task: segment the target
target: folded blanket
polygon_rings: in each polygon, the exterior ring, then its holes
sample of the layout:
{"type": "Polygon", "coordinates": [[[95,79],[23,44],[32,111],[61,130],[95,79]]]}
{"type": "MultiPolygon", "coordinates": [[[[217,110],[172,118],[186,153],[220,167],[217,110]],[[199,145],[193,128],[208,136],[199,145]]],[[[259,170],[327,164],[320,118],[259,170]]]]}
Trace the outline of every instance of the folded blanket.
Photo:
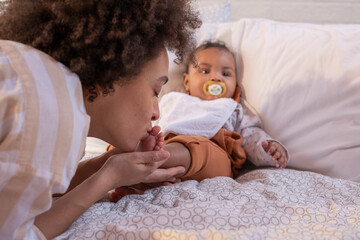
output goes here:
{"type": "Polygon", "coordinates": [[[203,100],[199,98],[182,93],[176,92],[170,92],[162,97],[160,104],[160,118],[153,124],[160,126],[165,136],[169,133],[173,133],[175,134],[203,136],[210,139],[217,133],[234,111],[238,103],[230,98],[222,98],[209,101],[203,100]]]}

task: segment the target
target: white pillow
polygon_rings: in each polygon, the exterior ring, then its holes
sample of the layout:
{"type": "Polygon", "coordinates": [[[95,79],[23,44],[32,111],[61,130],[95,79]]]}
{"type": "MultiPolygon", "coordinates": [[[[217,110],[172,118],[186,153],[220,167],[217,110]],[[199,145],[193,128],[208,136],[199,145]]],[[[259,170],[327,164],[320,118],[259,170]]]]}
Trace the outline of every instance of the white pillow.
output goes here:
{"type": "Polygon", "coordinates": [[[86,142],[86,146],[85,151],[86,155],[92,156],[99,155],[105,152],[106,152],[106,150],[109,145],[109,144],[102,140],[97,138],[91,137],[87,137],[86,142]]]}
{"type": "MultiPolygon", "coordinates": [[[[204,24],[197,34],[198,43],[211,39],[223,40],[230,49],[236,53],[236,57],[239,68],[239,82],[243,90],[243,96],[258,112],[262,119],[264,128],[271,136],[285,144],[290,153],[291,159],[289,166],[293,168],[313,171],[334,177],[354,180],[360,182],[360,25],[323,25],[277,22],[264,19],[243,19],[236,22],[217,24],[204,24]]],[[[183,65],[179,66],[170,62],[170,78],[169,85],[165,87],[163,94],[172,90],[183,90],[182,79],[183,65]]]]}

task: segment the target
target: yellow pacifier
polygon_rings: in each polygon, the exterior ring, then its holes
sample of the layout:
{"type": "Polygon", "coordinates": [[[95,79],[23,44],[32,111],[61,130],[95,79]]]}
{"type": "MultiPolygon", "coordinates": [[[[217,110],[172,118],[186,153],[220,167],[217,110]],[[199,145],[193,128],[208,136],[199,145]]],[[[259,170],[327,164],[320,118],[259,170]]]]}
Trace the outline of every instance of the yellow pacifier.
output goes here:
{"type": "Polygon", "coordinates": [[[205,82],[203,86],[203,92],[208,96],[214,96],[219,98],[223,96],[226,92],[226,85],[222,82],[215,82],[210,80],[206,82],[205,82]]]}

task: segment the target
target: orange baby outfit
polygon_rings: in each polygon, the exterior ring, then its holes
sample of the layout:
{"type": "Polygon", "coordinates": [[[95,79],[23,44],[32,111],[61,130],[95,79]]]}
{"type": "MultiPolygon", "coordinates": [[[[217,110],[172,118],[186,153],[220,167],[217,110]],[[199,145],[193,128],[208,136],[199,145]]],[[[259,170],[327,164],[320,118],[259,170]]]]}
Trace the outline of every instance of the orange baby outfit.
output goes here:
{"type": "Polygon", "coordinates": [[[190,167],[187,173],[180,178],[183,180],[189,180],[191,179],[200,181],[206,178],[210,178],[218,176],[223,176],[232,177],[236,176],[243,163],[245,162],[246,157],[245,152],[241,146],[242,137],[238,133],[221,128],[215,136],[210,139],[200,136],[192,136],[168,134],[165,140],[164,144],[168,144],[172,142],[178,142],[184,144],[189,149],[192,159],[190,167]]]}

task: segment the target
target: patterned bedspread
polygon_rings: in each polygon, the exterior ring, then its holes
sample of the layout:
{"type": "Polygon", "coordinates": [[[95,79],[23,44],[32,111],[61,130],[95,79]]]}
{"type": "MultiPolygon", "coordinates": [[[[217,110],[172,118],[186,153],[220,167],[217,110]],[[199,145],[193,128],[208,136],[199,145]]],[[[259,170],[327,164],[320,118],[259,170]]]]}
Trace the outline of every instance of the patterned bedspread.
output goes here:
{"type": "Polygon", "coordinates": [[[166,186],[148,190],[143,195],[128,195],[115,204],[102,200],[95,204],[86,212],[64,233],[55,239],[229,239],[360,239],[360,183],[332,178],[314,173],[287,169],[260,169],[246,173],[235,180],[225,177],[219,177],[200,181],[185,181],[170,187],[166,186]]]}

